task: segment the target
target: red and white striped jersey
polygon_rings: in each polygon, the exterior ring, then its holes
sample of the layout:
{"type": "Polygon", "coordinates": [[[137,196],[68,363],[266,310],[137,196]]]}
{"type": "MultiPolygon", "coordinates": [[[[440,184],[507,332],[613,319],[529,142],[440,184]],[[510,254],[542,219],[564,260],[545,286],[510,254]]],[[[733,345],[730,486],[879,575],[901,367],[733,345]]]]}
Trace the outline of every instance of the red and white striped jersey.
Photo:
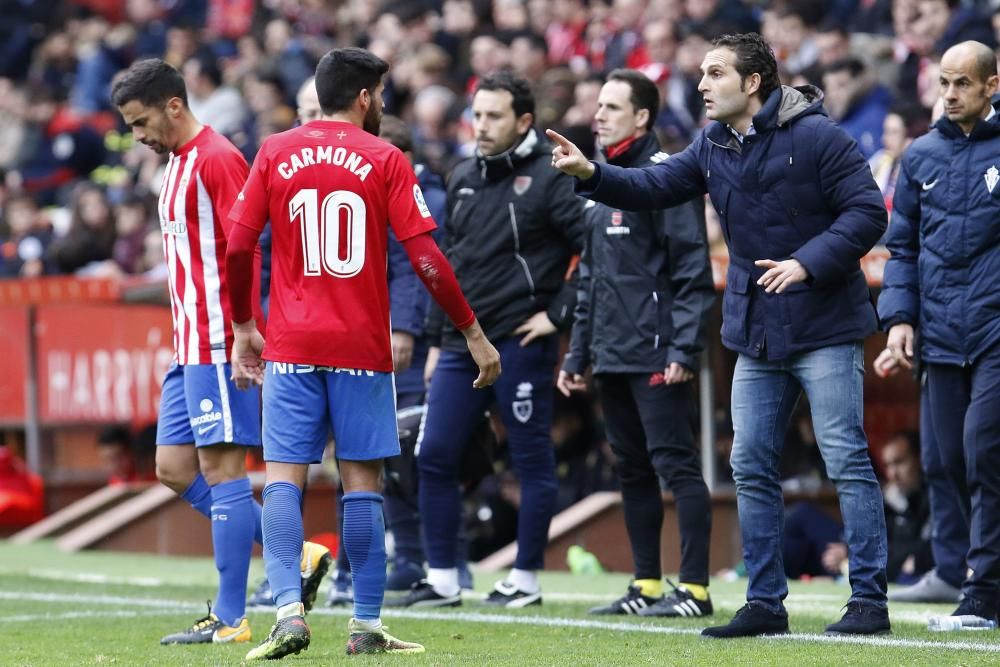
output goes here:
{"type": "Polygon", "coordinates": [[[162,232],[173,318],[175,358],[179,364],[214,364],[228,362],[233,339],[229,301],[223,291],[227,289],[225,272],[226,238],[231,225],[227,216],[248,175],[248,165],[239,151],[225,138],[206,125],[194,139],[170,154],[159,195],[158,210],[162,232]]]}

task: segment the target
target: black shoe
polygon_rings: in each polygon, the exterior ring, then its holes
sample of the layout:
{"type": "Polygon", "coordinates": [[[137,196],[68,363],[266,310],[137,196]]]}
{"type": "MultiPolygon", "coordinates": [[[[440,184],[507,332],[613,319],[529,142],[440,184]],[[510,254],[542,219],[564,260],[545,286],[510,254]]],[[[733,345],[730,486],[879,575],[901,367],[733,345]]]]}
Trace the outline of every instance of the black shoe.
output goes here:
{"type": "Polygon", "coordinates": [[[269,580],[265,577],[258,585],[247,601],[246,606],[249,608],[273,608],[274,606],[269,580]]]}
{"type": "Polygon", "coordinates": [[[851,600],[844,606],[846,610],[841,620],[826,627],[825,634],[830,635],[882,635],[891,633],[891,627],[887,607],[868,602],[857,600],[851,600]]]}
{"type": "Polygon", "coordinates": [[[519,589],[513,584],[506,581],[501,581],[496,583],[493,591],[484,599],[484,603],[488,605],[510,608],[522,608],[531,605],[542,605],[542,598],[540,590],[534,593],[530,593],[519,589]]]}
{"type": "Polygon", "coordinates": [[[771,611],[759,603],[749,602],[739,610],[728,625],[705,628],[702,632],[703,637],[726,639],[732,638],[787,634],[789,630],[787,613],[783,610],[780,614],[771,611]]]}
{"type": "Polygon", "coordinates": [[[629,585],[626,594],[620,598],[606,605],[591,608],[587,613],[597,615],[632,615],[637,614],[654,604],[663,599],[646,596],[642,594],[640,587],[633,585],[629,585]]]}
{"type": "Polygon", "coordinates": [[[453,607],[462,606],[461,592],[451,596],[445,596],[438,594],[426,580],[421,580],[413,585],[406,595],[393,599],[387,598],[384,602],[385,607],[453,607]]]}
{"type": "Polygon", "coordinates": [[[689,590],[682,586],[675,586],[668,581],[675,591],[670,595],[662,598],[654,604],[638,612],[638,616],[649,617],[696,617],[713,615],[714,609],[710,598],[703,601],[697,600],[689,590]]]}
{"type": "Polygon", "coordinates": [[[996,607],[979,598],[973,597],[966,595],[961,601],[951,616],[974,616],[997,623],[998,619],[998,612],[996,607]]]}

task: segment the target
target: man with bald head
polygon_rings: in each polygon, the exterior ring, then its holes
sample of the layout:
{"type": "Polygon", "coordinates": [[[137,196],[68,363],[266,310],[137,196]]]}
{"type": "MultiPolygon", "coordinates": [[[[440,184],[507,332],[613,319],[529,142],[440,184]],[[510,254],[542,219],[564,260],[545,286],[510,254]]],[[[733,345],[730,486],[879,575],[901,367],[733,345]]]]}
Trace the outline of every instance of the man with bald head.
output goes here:
{"type": "Polygon", "coordinates": [[[995,278],[1000,267],[1000,139],[1000,117],[991,101],[1000,84],[993,50],[980,42],[966,41],[947,50],[941,60],[939,82],[944,114],[929,133],[913,142],[903,156],[887,243],[891,256],[884,273],[883,289],[878,306],[881,323],[888,331],[888,347],[899,364],[910,368],[918,355],[925,367],[931,417],[942,463],[969,517],[970,547],[967,558],[970,573],[961,588],[964,595],[954,615],[969,615],[996,621],[1000,594],[1000,422],[1000,289],[995,278]]]}

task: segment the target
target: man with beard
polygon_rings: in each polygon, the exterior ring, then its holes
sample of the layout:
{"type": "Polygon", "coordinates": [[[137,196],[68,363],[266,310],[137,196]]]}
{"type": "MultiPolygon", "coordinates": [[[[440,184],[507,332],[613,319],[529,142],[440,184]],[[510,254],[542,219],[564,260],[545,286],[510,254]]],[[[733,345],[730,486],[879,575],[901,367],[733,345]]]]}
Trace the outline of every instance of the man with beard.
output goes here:
{"type": "Polygon", "coordinates": [[[881,634],[891,631],[886,598],[886,538],[881,492],[871,464],[863,422],[863,339],[875,331],[878,320],[859,261],[875,244],[886,227],[886,214],[880,193],[854,141],[825,115],[819,89],[781,87],[773,50],[758,34],[719,36],[702,62],[700,88],[710,122],[687,149],[651,166],[635,169],[592,163],[566,139],[550,130],[549,135],[559,143],[552,156],[552,166],[581,179],[576,190],[589,198],[625,210],[656,210],[708,193],[718,213],[730,256],[722,313],[721,343],[739,355],[733,375],[731,408],[735,436],[731,457],[748,580],[747,602],[728,625],[705,628],[702,635],[718,639],[788,633],[788,616],[783,603],[788,591],[782,561],[783,503],[778,468],[787,426],[803,392],[809,400],[817,442],[831,480],[836,484],[850,553],[851,596],[841,620],[826,627],[830,634],[881,634]]]}
{"type": "Polygon", "coordinates": [[[378,139],[386,63],[364,49],[350,48],[329,51],[316,67],[316,84],[322,118],[265,140],[229,216],[234,228],[226,255],[234,333],[233,373],[240,388],[263,383],[263,438],[267,475],[262,516],[265,566],[277,610],[277,620],[267,640],[246,655],[246,660],[277,659],[309,647],[310,631],[305,622],[297,564],[303,534],[301,500],[309,463],[320,462],[329,430],[333,432],[344,491],[343,543],[354,575],[354,613],[349,622],[348,654],[424,652],[422,645],[398,640],[387,633],[380,617],[386,579],[386,553],[381,490],[384,459],[401,453],[397,430],[386,266],[389,225],[406,251],[418,275],[464,337],[479,374],[468,379],[474,388],[489,387],[500,373],[500,361],[461,292],[452,271],[429,233],[436,227],[409,162],[400,150],[378,139]],[[273,221],[272,288],[266,346],[253,318],[249,280],[254,246],[268,217],[273,221]]]}
{"type": "Polygon", "coordinates": [[[477,155],[456,167],[447,192],[447,217],[442,244],[490,339],[497,341],[505,373],[492,392],[474,392],[469,388],[476,371],[472,358],[464,351],[459,333],[432,316],[429,331],[431,342],[425,376],[430,378],[427,413],[418,455],[420,513],[423,517],[429,570],[427,580],[416,584],[398,604],[402,606],[458,606],[461,602],[456,553],[460,511],[459,472],[462,452],[484,411],[495,402],[506,432],[513,465],[521,485],[517,557],[510,575],[498,584],[485,601],[498,606],[521,607],[542,602],[536,571],[543,567],[543,556],[557,492],[554,452],[550,435],[554,399],[552,380],[557,358],[557,325],[570,323],[575,289],[564,280],[572,255],[580,250],[584,235],[582,200],[573,195],[573,180],[548,168],[549,149],[533,128],[534,100],[528,82],[504,70],[480,80],[472,104],[477,144],[477,155]]]}

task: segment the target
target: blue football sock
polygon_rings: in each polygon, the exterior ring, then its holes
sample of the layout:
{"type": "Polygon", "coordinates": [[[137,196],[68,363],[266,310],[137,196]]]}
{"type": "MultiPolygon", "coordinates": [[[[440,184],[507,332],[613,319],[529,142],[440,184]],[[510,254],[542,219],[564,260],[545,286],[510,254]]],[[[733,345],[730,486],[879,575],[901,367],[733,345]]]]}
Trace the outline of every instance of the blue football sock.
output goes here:
{"type": "Polygon", "coordinates": [[[354,617],[359,620],[374,620],[379,618],[385,589],[386,573],[385,529],[382,508],[382,495],[371,492],[356,492],[344,494],[344,512],[343,545],[349,559],[353,578],[354,598],[354,617]]]}
{"type": "Polygon", "coordinates": [[[301,490],[290,482],[273,482],[265,487],[263,494],[264,500],[262,518],[265,567],[276,607],[301,602],[301,589],[300,566],[303,537],[303,528],[301,510],[301,490]]]}
{"type": "Polygon", "coordinates": [[[206,517],[211,519],[211,510],[212,502],[211,489],[203,476],[199,473],[191,484],[181,495],[194,509],[206,517]]]}
{"type": "Polygon", "coordinates": [[[262,507],[260,503],[253,499],[253,512],[254,518],[253,518],[255,530],[254,535],[254,540],[256,544],[263,545],[262,507]]]}
{"type": "Polygon", "coordinates": [[[233,627],[244,616],[247,584],[247,577],[253,545],[254,527],[253,497],[250,479],[244,478],[221,483],[211,488],[212,504],[212,535],[216,567],[219,572],[219,587],[213,611],[226,625],[233,627]]]}
{"type": "MultiPolygon", "coordinates": [[[[203,476],[199,473],[187,490],[182,494],[182,498],[188,501],[191,506],[207,518],[211,518],[211,508],[213,501],[211,494],[211,489],[203,476]]],[[[261,504],[251,497],[253,505],[254,541],[258,544],[263,544],[262,520],[261,522],[262,511],[261,504]]]]}

